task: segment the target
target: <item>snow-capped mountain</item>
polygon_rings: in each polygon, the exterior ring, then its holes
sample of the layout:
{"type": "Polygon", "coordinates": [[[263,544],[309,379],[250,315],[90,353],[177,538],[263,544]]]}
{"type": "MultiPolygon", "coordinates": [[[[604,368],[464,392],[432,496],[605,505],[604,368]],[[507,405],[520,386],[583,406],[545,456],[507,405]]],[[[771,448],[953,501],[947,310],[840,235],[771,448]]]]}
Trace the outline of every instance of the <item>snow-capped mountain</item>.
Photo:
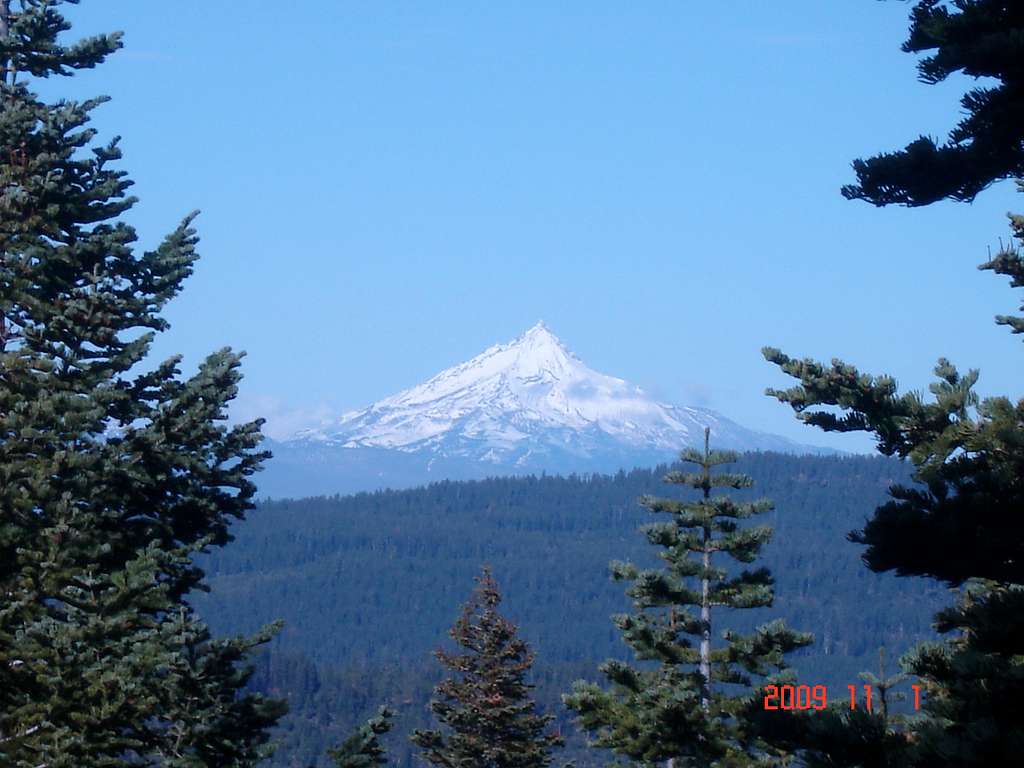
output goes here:
{"type": "Polygon", "coordinates": [[[414,482],[510,472],[610,471],[672,460],[682,447],[702,445],[704,426],[710,427],[714,446],[742,450],[771,450],[795,453],[822,452],[778,436],[747,429],[710,410],[662,403],[627,381],[594,371],[575,355],[541,322],[513,341],[491,347],[470,360],[443,371],[426,382],[358,410],[344,414],[321,428],[303,430],[273,450],[290,464],[298,457],[308,465],[321,467],[317,477],[356,467],[376,484],[407,483],[410,472],[414,482]]]}

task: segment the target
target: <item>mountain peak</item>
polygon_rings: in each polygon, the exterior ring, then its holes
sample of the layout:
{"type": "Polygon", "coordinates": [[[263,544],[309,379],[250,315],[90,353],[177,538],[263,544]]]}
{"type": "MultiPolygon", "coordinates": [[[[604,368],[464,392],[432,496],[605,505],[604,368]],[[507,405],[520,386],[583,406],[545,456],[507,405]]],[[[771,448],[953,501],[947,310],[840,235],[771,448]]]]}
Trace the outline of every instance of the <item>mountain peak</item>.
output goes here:
{"type": "Polygon", "coordinates": [[[514,340],[504,345],[496,345],[469,362],[480,361],[486,356],[493,355],[501,360],[512,375],[537,375],[545,371],[554,374],[567,372],[569,368],[584,365],[544,323],[540,321],[514,340]]]}
{"type": "Polygon", "coordinates": [[[786,448],[789,441],[749,431],[708,410],[662,404],[631,383],[593,370],[568,349],[542,320],[511,342],[494,345],[465,362],[442,371],[425,382],[377,402],[364,409],[346,413],[325,429],[304,431],[295,436],[349,448],[371,447],[395,449],[405,452],[424,452],[437,457],[462,457],[497,464],[512,462],[519,464],[566,452],[580,458],[595,456],[612,446],[616,450],[656,452],[667,458],[686,445],[696,445],[705,425],[713,427],[717,444],[728,448],[786,448]]]}
{"type": "Polygon", "coordinates": [[[512,346],[553,347],[569,352],[563,343],[551,330],[543,321],[539,321],[509,344],[512,346]]]}

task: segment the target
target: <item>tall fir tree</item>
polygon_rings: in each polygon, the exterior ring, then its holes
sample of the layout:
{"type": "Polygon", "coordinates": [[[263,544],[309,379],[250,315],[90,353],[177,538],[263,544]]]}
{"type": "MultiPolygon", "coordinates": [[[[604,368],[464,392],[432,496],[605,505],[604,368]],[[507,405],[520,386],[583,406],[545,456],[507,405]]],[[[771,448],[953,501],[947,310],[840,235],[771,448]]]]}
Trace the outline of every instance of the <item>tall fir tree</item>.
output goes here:
{"type": "MultiPolygon", "coordinates": [[[[931,577],[961,589],[955,604],[937,614],[937,630],[956,634],[946,641],[923,644],[905,658],[907,671],[919,677],[926,693],[922,708],[930,716],[912,729],[914,767],[1013,765],[1024,744],[1024,611],[1024,402],[998,396],[979,402],[972,389],[977,371],[962,377],[948,361],[941,360],[935,371],[940,380],[931,387],[936,402],[924,403],[916,392],[898,396],[892,378],[868,376],[837,359],[828,368],[812,360],[796,361],[771,348],[764,354],[801,382],[797,387],[770,393],[792,405],[802,419],[834,431],[867,430],[877,435],[879,451],[909,458],[915,466],[916,487],[893,486],[890,501],[878,508],[863,530],[850,532],[850,540],[868,545],[863,559],[870,569],[931,577]],[[839,406],[846,414],[808,409],[817,405],[839,406]]],[[[997,258],[1024,276],[1019,248],[1014,255],[1003,251],[997,258]]]]}
{"type": "MultiPolygon", "coordinates": [[[[1024,619],[1024,401],[997,396],[980,401],[973,389],[979,374],[973,370],[962,376],[948,360],[940,360],[935,370],[938,381],[930,386],[935,402],[926,403],[918,393],[898,394],[892,377],[867,375],[837,359],[829,367],[812,360],[793,360],[775,348],[765,348],[764,355],[800,382],[797,386],[768,393],[791,405],[801,420],[829,431],[868,431],[876,435],[880,453],[908,458],[915,467],[916,486],[890,488],[891,500],[878,508],[863,530],[850,532],[850,540],[867,545],[863,560],[871,570],[930,577],[961,590],[955,604],[937,614],[936,628],[943,633],[955,633],[948,641],[922,644],[904,659],[907,670],[920,678],[925,691],[924,711],[930,716],[916,723],[911,731],[912,751],[904,764],[925,767],[953,764],[967,766],[1013,764],[1024,745],[1024,619]]],[[[1013,235],[1020,245],[1008,245],[980,268],[1009,276],[1014,287],[1024,287],[1024,217],[1010,216],[1013,235]]],[[[1022,317],[999,315],[996,320],[1018,334],[1024,327],[1022,317]]],[[[835,750],[842,752],[844,737],[836,742],[835,750]]]]}
{"type": "MultiPolygon", "coordinates": [[[[871,570],[932,577],[960,590],[955,604],[937,614],[936,628],[948,639],[924,644],[903,658],[906,670],[919,677],[925,691],[924,718],[912,722],[907,741],[894,747],[901,765],[920,767],[1009,765],[1019,763],[1024,741],[1024,526],[1024,400],[998,396],[980,400],[974,391],[978,370],[962,375],[946,358],[938,361],[931,403],[915,392],[900,395],[892,377],[868,375],[835,358],[829,367],[810,359],[796,360],[773,348],[764,348],[765,357],[800,382],[795,387],[767,392],[792,407],[800,419],[828,431],[874,433],[880,453],[910,459],[917,486],[890,488],[892,500],[878,508],[863,530],[850,532],[850,540],[867,545],[863,560],[871,570]]],[[[914,7],[906,51],[936,51],[918,65],[924,82],[935,83],[955,72],[995,78],[998,86],[972,90],[963,99],[966,116],[943,148],[923,138],[903,152],[855,162],[859,184],[843,189],[845,196],[882,204],[924,205],[943,198],[968,201],[994,181],[1024,174],[1024,6],[996,0],[923,1],[914,7]]],[[[1012,241],[979,268],[1010,277],[1012,287],[1024,287],[1024,216],[1010,215],[1012,241]]],[[[865,741],[866,734],[837,733],[817,745],[826,757],[840,755],[851,740],[865,741]]],[[[1024,332],[1024,317],[998,314],[995,321],[1016,333],[1024,332]]],[[[892,735],[881,733],[879,743],[892,735]]]]}
{"type": "Polygon", "coordinates": [[[909,37],[901,48],[908,53],[933,52],[918,62],[919,79],[928,84],[939,84],[955,73],[986,80],[986,86],[971,89],[961,99],[964,116],[942,146],[929,136],[922,136],[901,150],[853,162],[858,183],[842,187],[846,198],[866,200],[880,206],[894,203],[912,206],[926,205],[942,199],[969,201],[994,181],[1024,175],[1024,5],[1008,0],[919,0],[912,9],[909,37]]]}
{"type": "Polygon", "coordinates": [[[283,712],[283,704],[244,693],[247,654],[271,635],[272,627],[251,638],[214,639],[184,600],[192,590],[203,587],[203,573],[190,559],[197,551],[229,542],[228,524],[251,508],[255,489],[249,478],[268,454],[258,451],[260,421],[227,428],[225,407],[237,392],[240,356],[224,348],[206,359],[192,378],[181,380],[176,357],[139,373],[155,333],[168,327],[159,311],[177,294],[197,258],[191,214],[153,251],[134,253],[135,231],[118,218],[134,204],[125,172],[112,167],[121,157],[116,140],[95,148],[88,114],[105,100],[42,102],[29,88],[30,79],[69,74],[98,65],[121,46],[119,34],[94,36],[66,46],[60,38],[71,27],[60,12],[61,0],[0,0],[0,596],[0,764],[13,767],[250,766],[264,753],[268,729],[283,712]]]}
{"type": "Polygon", "coordinates": [[[430,710],[445,729],[415,731],[410,739],[421,748],[422,759],[445,768],[543,768],[551,764],[553,748],[564,744],[560,734],[545,732],[554,716],[538,714],[525,678],[535,659],[526,643],[518,637],[516,626],[497,611],[501,596],[490,569],[485,567],[477,579],[478,585],[449,634],[466,653],[451,653],[439,648],[435,657],[453,674],[436,687],[430,710]]]}
{"type": "Polygon", "coordinates": [[[755,765],[786,757],[781,750],[769,748],[748,727],[748,717],[764,704],[763,688],[751,690],[756,680],[763,685],[791,683],[794,677],[785,660],[785,654],[814,642],[812,635],[791,631],[779,619],[763,625],[747,636],[726,628],[719,634],[724,642],[716,647],[712,642],[722,609],[745,609],[772,606],[774,580],[766,567],[731,575],[722,562],[724,556],[743,564],[753,562],[773,532],[769,526],[741,527],[738,522],[773,509],[768,499],[740,503],[713,490],[750,488],[753,479],[740,473],[713,473],[712,468],[736,461],[736,453],[710,450],[707,429],[704,450],[687,449],[680,460],[698,466],[699,472],[670,472],[665,481],[700,491],[697,500],[644,497],[640,502],[652,512],[671,515],[670,521],[645,525],[644,533],[666,566],[657,570],[641,570],[629,563],[612,562],[613,577],[631,583],[626,592],[633,600],[635,613],[613,618],[639,661],[657,663],[638,668],[619,661],[607,661],[600,669],[612,684],[610,690],[579,680],[564,700],[587,730],[597,735],[592,745],[610,749],[645,767],[664,761],[675,768],[755,765]]]}

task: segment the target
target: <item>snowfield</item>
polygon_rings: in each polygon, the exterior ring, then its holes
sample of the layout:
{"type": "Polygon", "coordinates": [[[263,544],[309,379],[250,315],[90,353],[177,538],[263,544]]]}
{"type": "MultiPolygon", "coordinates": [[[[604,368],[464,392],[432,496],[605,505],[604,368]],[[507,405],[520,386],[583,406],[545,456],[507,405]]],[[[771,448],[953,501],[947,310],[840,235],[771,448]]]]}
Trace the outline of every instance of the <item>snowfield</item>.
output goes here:
{"type": "Polygon", "coordinates": [[[635,384],[590,369],[541,322],[510,343],[492,346],[472,359],[441,372],[424,383],[377,402],[364,409],[345,413],[324,427],[299,431],[289,442],[348,448],[381,448],[451,458],[464,458],[497,465],[532,465],[542,457],[566,454],[582,458],[631,451],[672,453],[701,443],[705,425],[711,428],[713,441],[718,447],[742,450],[772,450],[796,453],[821,452],[778,436],[749,430],[708,409],[672,405],[656,401],[635,384]]]}

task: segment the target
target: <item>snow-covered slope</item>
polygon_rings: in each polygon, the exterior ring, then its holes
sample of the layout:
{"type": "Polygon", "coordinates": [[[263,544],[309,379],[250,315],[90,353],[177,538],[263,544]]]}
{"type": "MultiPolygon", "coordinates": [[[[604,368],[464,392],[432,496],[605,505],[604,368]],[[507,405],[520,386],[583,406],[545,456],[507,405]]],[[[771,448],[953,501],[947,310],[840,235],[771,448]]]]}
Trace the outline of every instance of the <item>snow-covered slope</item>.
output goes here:
{"type": "Polygon", "coordinates": [[[299,432],[291,442],[352,449],[375,448],[427,455],[436,459],[466,459],[487,464],[549,470],[586,469],[585,459],[595,460],[594,469],[617,468],[634,456],[641,461],[671,457],[685,446],[696,446],[702,443],[704,426],[711,427],[713,444],[722,448],[775,450],[790,452],[817,452],[781,437],[749,430],[710,410],[660,403],[632,383],[593,370],[577,357],[541,322],[512,342],[491,347],[471,360],[445,370],[426,382],[357,411],[346,413],[324,428],[299,432]]]}

